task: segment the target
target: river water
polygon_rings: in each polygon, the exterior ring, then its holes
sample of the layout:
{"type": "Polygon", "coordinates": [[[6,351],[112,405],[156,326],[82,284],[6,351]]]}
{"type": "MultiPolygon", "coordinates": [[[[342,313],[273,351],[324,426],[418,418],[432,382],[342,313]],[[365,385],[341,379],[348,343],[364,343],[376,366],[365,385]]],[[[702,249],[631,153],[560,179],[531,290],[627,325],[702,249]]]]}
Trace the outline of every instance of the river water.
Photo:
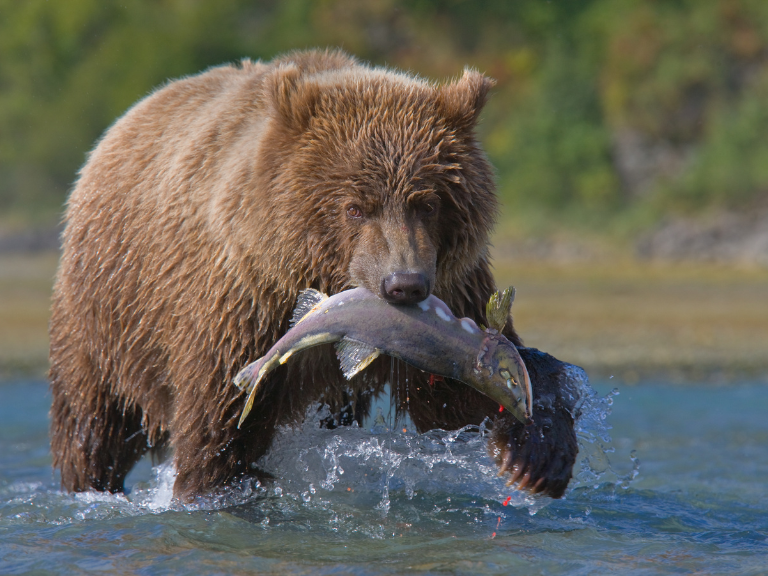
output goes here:
{"type": "Polygon", "coordinates": [[[128,479],[128,495],[63,494],[50,464],[47,411],[50,399],[44,382],[0,382],[0,574],[56,573],[173,574],[282,573],[309,574],[662,574],[667,573],[768,574],[768,386],[748,383],[724,387],[646,383],[612,392],[610,386],[599,386],[587,400],[579,427],[581,454],[576,478],[564,499],[528,498],[505,487],[485,451],[485,429],[474,427],[451,433],[436,431],[421,435],[409,432],[409,423],[388,421],[386,426],[324,430],[312,419],[299,430],[282,430],[271,453],[260,464],[279,479],[268,486],[248,484],[217,498],[182,507],[171,499],[172,467],[143,460],[128,479]]]}

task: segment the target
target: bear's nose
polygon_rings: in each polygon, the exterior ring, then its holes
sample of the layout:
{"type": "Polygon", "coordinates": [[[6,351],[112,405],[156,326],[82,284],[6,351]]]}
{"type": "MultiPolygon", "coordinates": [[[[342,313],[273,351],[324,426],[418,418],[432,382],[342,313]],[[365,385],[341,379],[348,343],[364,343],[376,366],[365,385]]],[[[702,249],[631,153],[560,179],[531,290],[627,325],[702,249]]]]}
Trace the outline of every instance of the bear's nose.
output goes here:
{"type": "Polygon", "coordinates": [[[427,280],[424,274],[418,273],[411,273],[395,272],[386,276],[382,282],[381,291],[382,298],[391,303],[400,304],[413,304],[426,299],[429,294],[429,288],[427,280]]]}

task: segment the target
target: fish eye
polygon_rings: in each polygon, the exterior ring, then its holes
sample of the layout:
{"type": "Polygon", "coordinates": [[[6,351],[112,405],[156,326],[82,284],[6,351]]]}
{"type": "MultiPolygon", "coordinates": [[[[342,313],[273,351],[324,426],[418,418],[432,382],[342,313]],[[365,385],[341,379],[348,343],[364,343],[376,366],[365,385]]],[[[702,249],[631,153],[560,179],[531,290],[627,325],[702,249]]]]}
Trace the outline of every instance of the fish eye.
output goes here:
{"type": "Polygon", "coordinates": [[[351,205],[347,207],[346,212],[347,216],[352,219],[360,219],[363,217],[363,213],[361,209],[356,205],[351,205]]]}
{"type": "Polygon", "coordinates": [[[518,383],[512,376],[509,371],[505,369],[501,369],[499,372],[500,376],[506,380],[506,386],[510,389],[517,387],[518,383]]]}

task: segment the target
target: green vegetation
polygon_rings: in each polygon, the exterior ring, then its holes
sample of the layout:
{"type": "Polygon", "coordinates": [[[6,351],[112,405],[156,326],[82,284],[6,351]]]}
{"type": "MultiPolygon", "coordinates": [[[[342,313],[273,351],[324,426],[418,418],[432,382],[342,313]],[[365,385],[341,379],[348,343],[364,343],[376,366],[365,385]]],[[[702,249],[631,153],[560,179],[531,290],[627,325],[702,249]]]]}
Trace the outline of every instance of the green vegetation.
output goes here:
{"type": "Polygon", "coordinates": [[[441,79],[459,74],[463,65],[475,66],[499,81],[481,126],[482,138],[498,171],[500,192],[508,215],[519,226],[550,221],[589,229],[636,231],[667,212],[689,213],[723,207],[746,209],[762,202],[768,189],[768,35],[768,4],[763,0],[461,0],[152,0],[0,0],[0,226],[47,224],[57,219],[67,192],[94,141],[129,106],[169,78],[195,73],[209,66],[246,57],[268,59],[281,52],[297,48],[337,46],[376,64],[387,64],[441,79]]]}

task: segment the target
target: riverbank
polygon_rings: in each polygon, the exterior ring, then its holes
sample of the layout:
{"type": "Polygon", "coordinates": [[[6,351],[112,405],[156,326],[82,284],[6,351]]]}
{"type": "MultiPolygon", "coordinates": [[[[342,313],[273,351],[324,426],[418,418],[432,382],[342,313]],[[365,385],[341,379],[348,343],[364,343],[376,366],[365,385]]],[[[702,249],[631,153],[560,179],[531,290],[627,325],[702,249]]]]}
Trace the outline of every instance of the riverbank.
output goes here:
{"type": "MultiPolygon", "coordinates": [[[[705,381],[768,380],[768,269],[731,267],[711,264],[657,264],[625,259],[588,261],[548,261],[509,259],[500,248],[494,256],[496,278],[500,286],[516,285],[517,298],[513,308],[515,323],[526,344],[548,352],[563,360],[583,366],[595,381],[614,377],[616,382],[633,383],[641,380],[705,381]]],[[[47,369],[47,329],[50,293],[58,255],[54,252],[0,255],[0,379],[16,376],[43,377],[47,369]]]]}
{"type": "Polygon", "coordinates": [[[768,270],[708,264],[678,263],[650,263],[631,259],[563,264],[529,261],[508,261],[496,259],[495,273],[499,286],[516,285],[517,297],[513,310],[516,326],[528,345],[542,349],[564,360],[583,366],[594,380],[615,377],[620,382],[633,383],[642,380],[703,381],[768,380],[768,270]]]}
{"type": "Polygon", "coordinates": [[[18,376],[33,377],[43,377],[47,370],[48,337],[47,332],[51,292],[58,256],[57,252],[43,252],[45,253],[0,254],[0,379],[18,376]]]}

